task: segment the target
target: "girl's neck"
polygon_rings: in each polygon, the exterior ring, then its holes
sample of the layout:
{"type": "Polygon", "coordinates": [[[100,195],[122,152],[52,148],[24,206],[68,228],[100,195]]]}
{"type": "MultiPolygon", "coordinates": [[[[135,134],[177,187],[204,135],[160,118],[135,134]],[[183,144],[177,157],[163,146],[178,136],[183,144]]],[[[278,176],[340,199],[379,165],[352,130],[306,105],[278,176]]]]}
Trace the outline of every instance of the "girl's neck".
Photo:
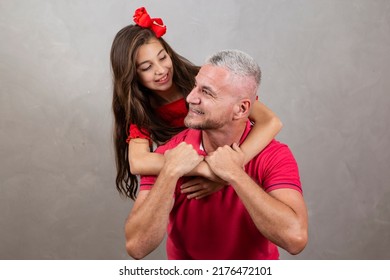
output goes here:
{"type": "Polygon", "coordinates": [[[154,92],[153,97],[153,105],[154,107],[158,107],[171,103],[180,99],[183,98],[183,95],[175,84],[169,90],[162,92],[154,92]]]}

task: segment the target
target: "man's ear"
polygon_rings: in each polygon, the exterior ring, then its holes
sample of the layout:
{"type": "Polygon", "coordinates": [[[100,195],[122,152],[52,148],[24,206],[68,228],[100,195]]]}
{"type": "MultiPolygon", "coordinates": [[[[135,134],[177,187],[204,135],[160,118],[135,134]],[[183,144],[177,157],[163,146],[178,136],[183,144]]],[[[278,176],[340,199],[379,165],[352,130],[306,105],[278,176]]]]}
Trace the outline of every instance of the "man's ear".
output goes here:
{"type": "Polygon", "coordinates": [[[251,101],[248,99],[244,99],[235,105],[234,112],[234,119],[238,119],[245,118],[249,117],[249,114],[251,106],[251,101]]]}

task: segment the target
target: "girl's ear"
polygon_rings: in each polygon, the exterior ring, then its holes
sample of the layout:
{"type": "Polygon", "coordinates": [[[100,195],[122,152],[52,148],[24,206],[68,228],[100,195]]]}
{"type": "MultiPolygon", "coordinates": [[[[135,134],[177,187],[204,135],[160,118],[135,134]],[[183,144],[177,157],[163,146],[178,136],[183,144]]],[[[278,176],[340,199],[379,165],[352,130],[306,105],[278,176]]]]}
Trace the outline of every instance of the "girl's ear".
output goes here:
{"type": "Polygon", "coordinates": [[[249,117],[250,107],[251,107],[251,103],[249,99],[244,99],[235,105],[234,112],[234,119],[238,119],[245,118],[249,117]]]}

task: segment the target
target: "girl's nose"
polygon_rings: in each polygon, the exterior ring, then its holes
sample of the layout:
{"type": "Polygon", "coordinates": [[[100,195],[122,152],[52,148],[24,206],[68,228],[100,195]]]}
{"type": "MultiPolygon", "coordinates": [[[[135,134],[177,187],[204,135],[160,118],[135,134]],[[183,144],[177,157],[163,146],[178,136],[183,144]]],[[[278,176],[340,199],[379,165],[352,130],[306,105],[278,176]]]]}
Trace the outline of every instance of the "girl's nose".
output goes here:
{"type": "Polygon", "coordinates": [[[164,73],[164,67],[160,64],[156,64],[155,71],[155,75],[159,75],[164,73]]]}

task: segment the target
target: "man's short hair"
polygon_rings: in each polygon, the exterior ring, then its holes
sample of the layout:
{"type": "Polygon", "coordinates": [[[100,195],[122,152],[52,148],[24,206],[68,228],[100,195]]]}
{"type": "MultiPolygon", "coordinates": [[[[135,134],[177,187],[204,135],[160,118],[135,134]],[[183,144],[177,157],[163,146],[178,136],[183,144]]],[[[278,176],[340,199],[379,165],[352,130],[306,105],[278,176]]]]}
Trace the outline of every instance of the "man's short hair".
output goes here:
{"type": "Polygon", "coordinates": [[[256,91],[260,84],[261,78],[261,71],[259,66],[255,60],[250,56],[244,52],[237,50],[223,50],[217,52],[206,60],[206,64],[210,64],[215,66],[224,67],[226,68],[236,75],[242,77],[247,77],[247,78],[251,77],[254,79],[256,87],[256,91]]]}

